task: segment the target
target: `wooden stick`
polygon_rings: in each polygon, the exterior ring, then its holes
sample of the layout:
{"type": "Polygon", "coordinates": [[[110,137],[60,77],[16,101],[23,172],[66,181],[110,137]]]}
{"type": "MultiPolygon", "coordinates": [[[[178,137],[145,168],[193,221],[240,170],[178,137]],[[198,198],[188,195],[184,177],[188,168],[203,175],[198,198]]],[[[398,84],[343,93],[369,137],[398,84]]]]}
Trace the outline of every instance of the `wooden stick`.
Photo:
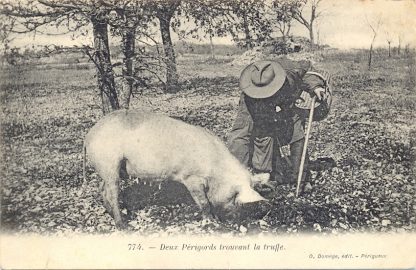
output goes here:
{"type": "Polygon", "coordinates": [[[310,113],[309,111],[309,116],[306,134],[305,136],[305,140],[304,144],[303,149],[300,166],[298,175],[296,193],[296,197],[298,197],[299,193],[300,185],[302,180],[304,164],[306,159],[307,147],[309,139],[312,123],[315,105],[316,97],[315,95],[312,99],[310,113]]]}

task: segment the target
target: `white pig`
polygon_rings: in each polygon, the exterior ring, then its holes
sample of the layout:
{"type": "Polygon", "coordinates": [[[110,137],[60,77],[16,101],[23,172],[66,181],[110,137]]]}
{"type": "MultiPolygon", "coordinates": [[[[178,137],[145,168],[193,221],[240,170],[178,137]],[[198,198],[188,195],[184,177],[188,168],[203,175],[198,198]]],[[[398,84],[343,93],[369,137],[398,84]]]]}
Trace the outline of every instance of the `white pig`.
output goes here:
{"type": "Polygon", "coordinates": [[[89,131],[85,138],[84,145],[84,180],[85,178],[85,164],[86,154],[103,181],[102,193],[105,207],[113,215],[117,228],[125,227],[121,216],[118,201],[120,172],[124,161],[128,175],[144,179],[157,181],[167,179],[178,181],[186,186],[197,205],[202,209],[205,214],[209,213],[216,217],[235,216],[241,204],[266,200],[252,188],[250,173],[228,150],[221,140],[206,130],[166,116],[152,113],[133,110],[119,110],[105,116],[89,131]]]}

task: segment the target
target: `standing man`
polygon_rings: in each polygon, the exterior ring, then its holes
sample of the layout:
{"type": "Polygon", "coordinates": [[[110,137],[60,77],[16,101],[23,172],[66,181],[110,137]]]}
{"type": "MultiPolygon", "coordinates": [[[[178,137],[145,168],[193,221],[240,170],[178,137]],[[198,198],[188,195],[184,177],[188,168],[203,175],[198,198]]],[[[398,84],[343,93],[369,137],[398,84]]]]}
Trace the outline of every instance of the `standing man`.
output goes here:
{"type": "MultiPolygon", "coordinates": [[[[231,152],[245,165],[252,168],[255,173],[271,173],[271,179],[280,183],[296,183],[304,142],[304,127],[306,118],[305,111],[297,108],[295,105],[299,100],[303,90],[320,100],[325,96],[325,82],[321,77],[307,74],[305,73],[311,68],[309,62],[296,62],[288,60],[277,61],[259,61],[251,64],[244,69],[240,78],[239,87],[242,92],[239,103],[238,113],[228,139],[228,145],[231,152]]],[[[306,157],[303,176],[305,177],[307,170],[307,159],[306,157]]]]}

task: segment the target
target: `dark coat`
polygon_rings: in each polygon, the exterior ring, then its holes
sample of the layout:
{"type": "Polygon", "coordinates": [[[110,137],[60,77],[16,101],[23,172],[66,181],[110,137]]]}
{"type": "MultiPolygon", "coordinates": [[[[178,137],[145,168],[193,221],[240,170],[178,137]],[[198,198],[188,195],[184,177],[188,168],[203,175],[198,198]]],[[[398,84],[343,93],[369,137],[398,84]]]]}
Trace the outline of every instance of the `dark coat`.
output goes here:
{"type": "Polygon", "coordinates": [[[288,60],[279,60],[279,62],[285,70],[287,75],[285,83],[279,91],[271,97],[263,99],[254,99],[242,93],[240,97],[238,113],[232,129],[228,138],[228,145],[230,150],[241,162],[247,166],[252,166],[256,169],[262,171],[272,171],[273,144],[277,144],[278,147],[296,142],[304,138],[304,126],[305,118],[304,111],[297,109],[294,105],[303,90],[312,94],[315,88],[324,86],[324,82],[315,76],[311,76],[305,75],[307,71],[311,69],[310,61],[296,62],[288,60]]]}

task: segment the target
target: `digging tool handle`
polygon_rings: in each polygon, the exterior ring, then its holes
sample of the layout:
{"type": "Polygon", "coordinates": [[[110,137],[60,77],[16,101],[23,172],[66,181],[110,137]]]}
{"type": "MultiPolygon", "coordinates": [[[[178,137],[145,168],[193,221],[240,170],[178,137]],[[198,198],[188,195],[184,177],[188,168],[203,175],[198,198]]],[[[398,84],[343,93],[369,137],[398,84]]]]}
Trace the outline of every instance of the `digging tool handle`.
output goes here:
{"type": "Polygon", "coordinates": [[[309,113],[309,117],[308,122],[303,149],[299,171],[298,175],[296,193],[296,197],[298,197],[299,193],[300,186],[302,179],[304,166],[306,157],[307,149],[312,123],[315,105],[316,97],[315,95],[312,99],[310,112],[309,113]]]}

